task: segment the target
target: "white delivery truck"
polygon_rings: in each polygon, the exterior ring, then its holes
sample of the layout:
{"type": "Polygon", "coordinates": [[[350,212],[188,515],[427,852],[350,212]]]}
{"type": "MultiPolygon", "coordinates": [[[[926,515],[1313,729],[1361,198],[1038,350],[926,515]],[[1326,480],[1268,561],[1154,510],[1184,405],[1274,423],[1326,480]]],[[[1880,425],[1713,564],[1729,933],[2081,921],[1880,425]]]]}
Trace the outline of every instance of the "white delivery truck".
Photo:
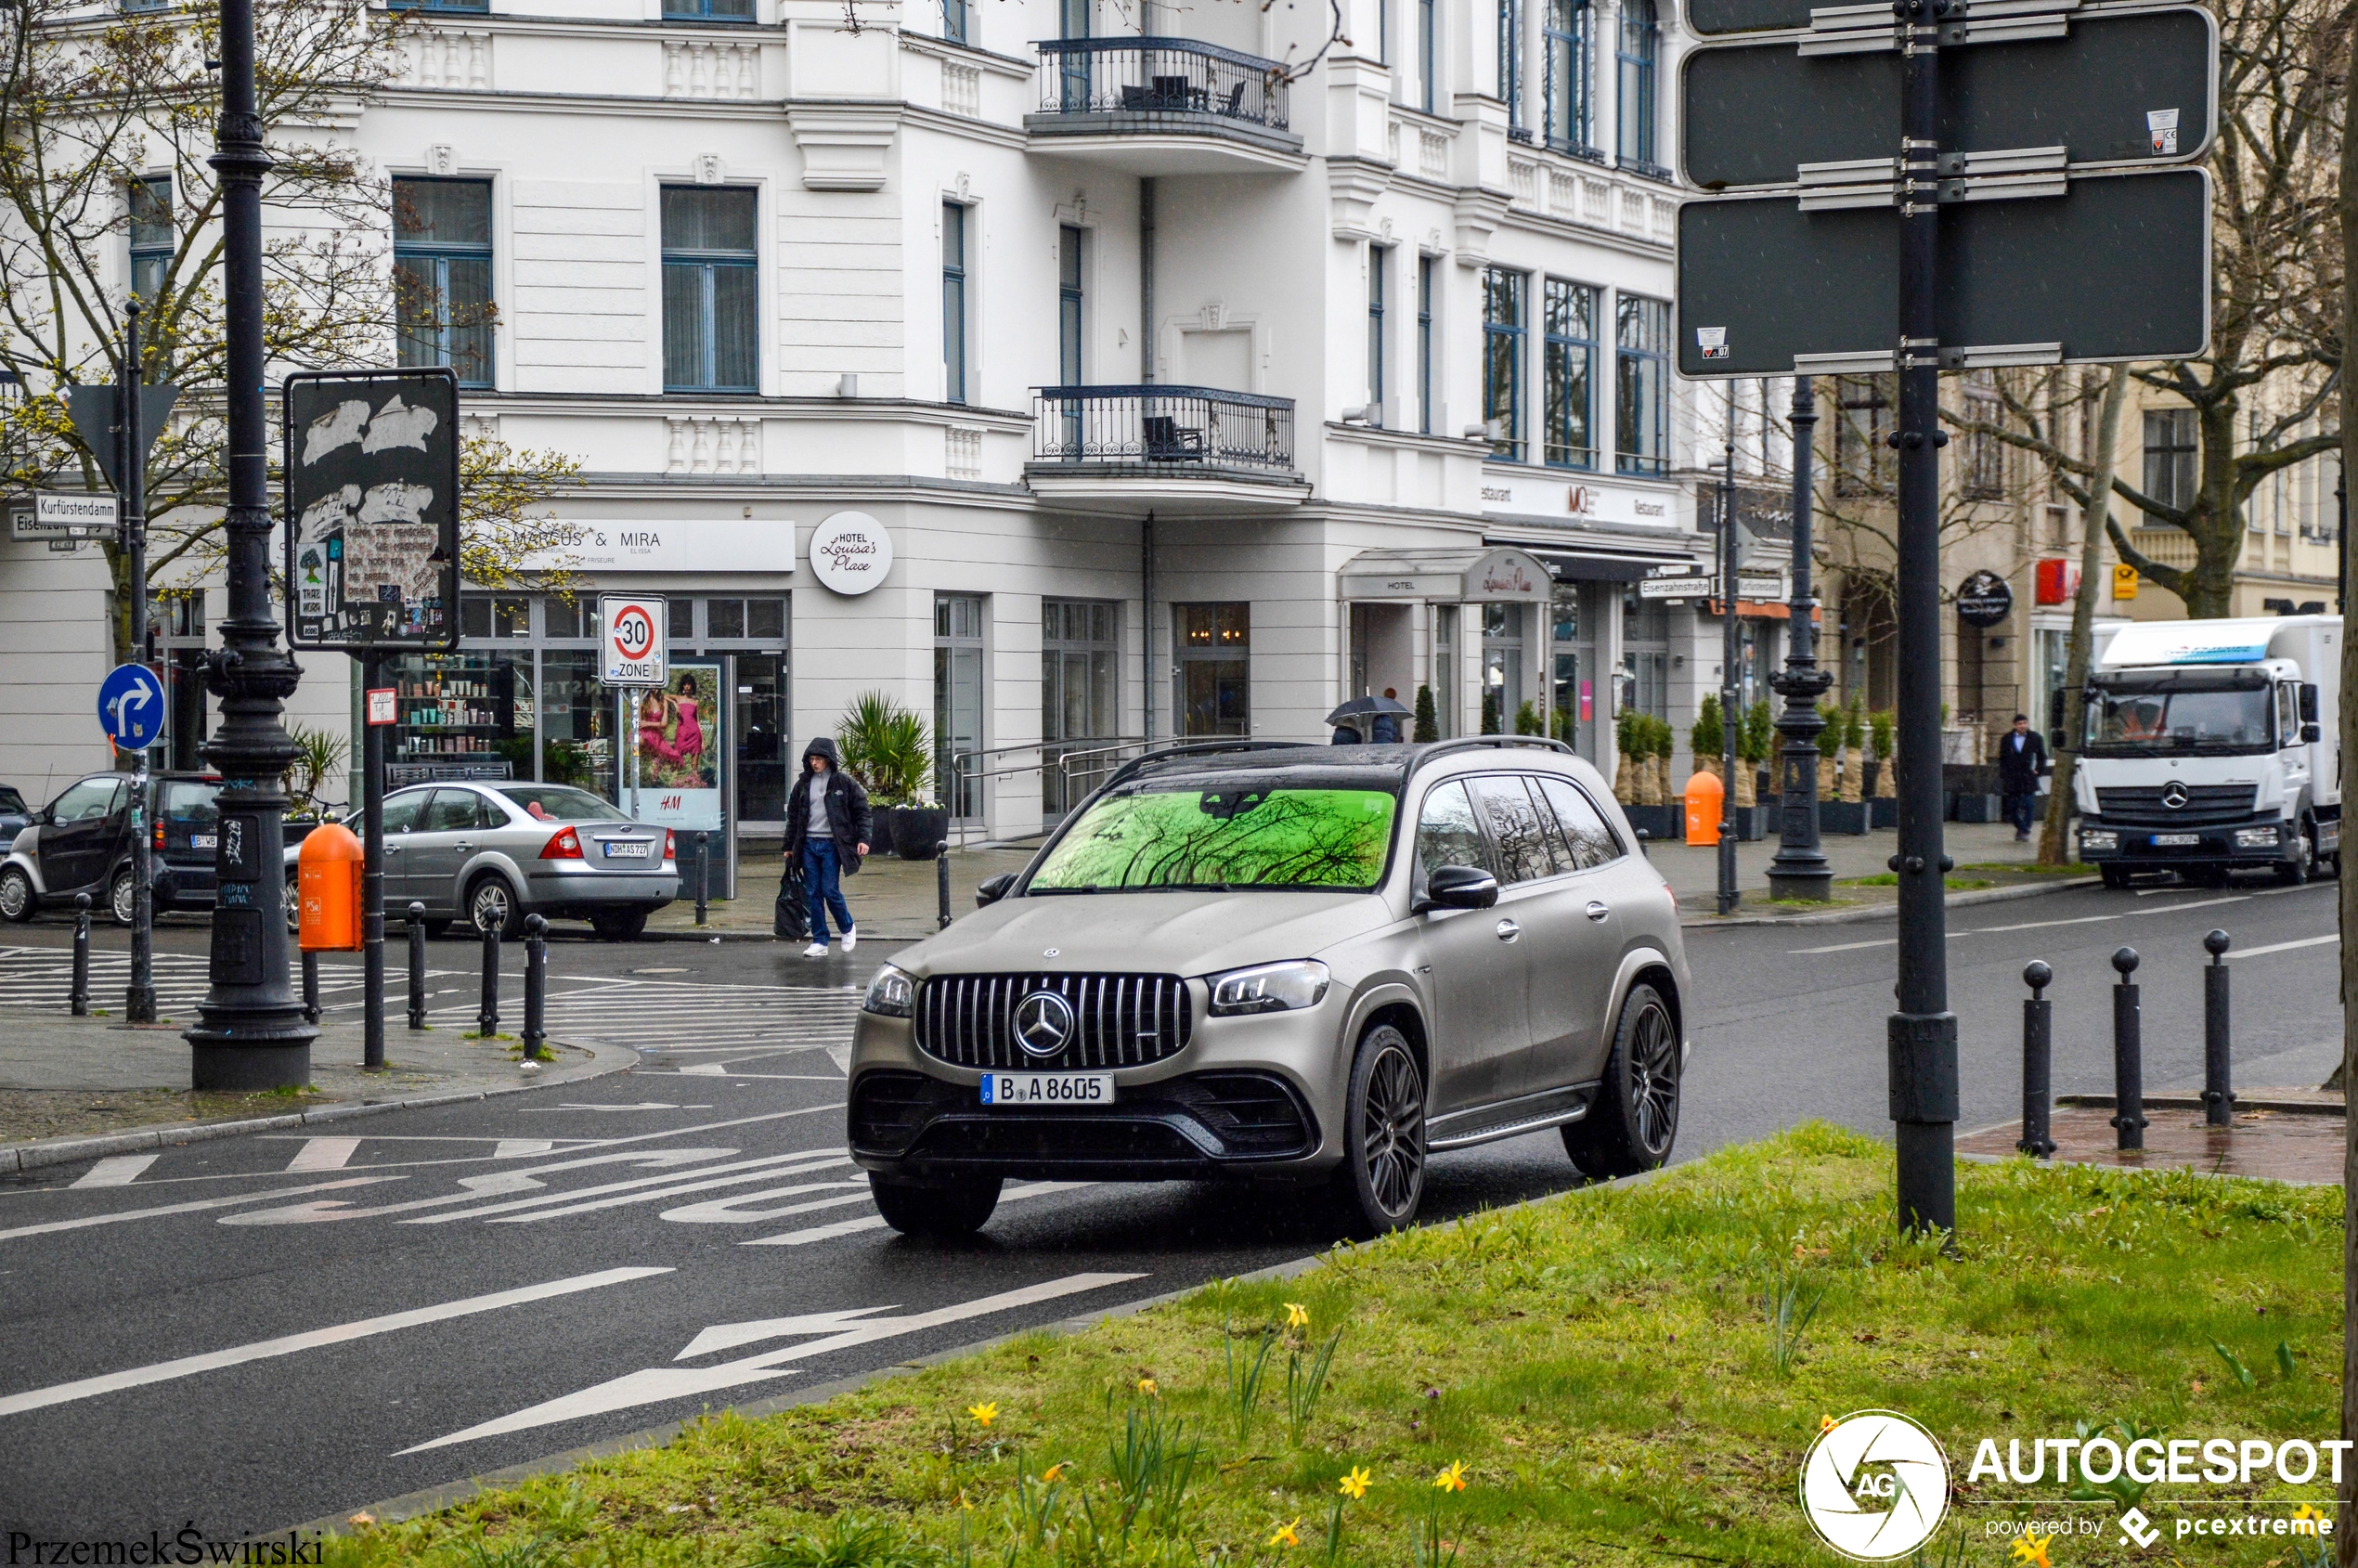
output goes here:
{"type": "Polygon", "coordinates": [[[2134,623],[2100,632],[2080,714],[2081,758],[2075,783],[2081,861],[2100,867],[2106,887],[2122,887],[2137,872],[2169,870],[2197,885],[2219,886],[2235,868],[2265,866],[2287,883],[2339,867],[2340,777],[2337,716],[2343,620],[2336,615],[2134,623]]]}

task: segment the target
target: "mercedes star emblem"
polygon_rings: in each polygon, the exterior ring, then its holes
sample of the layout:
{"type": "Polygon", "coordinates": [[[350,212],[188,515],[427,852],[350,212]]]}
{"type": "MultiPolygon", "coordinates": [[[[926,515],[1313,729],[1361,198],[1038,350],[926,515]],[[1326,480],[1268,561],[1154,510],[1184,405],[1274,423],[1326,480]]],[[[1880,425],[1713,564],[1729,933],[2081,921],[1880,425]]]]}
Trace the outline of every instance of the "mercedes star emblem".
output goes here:
{"type": "Polygon", "coordinates": [[[1069,1003],[1057,992],[1043,990],[1029,992],[1017,1002],[1012,1017],[1017,1042],[1027,1054],[1037,1058],[1050,1057],[1061,1052],[1075,1031],[1075,1014],[1069,1003]]]}
{"type": "Polygon", "coordinates": [[[1055,958],[1060,955],[1060,949],[1053,947],[1043,950],[1043,956],[1046,958],[1055,958]]]}
{"type": "Polygon", "coordinates": [[[2183,809],[2187,803],[2189,796],[2186,786],[2179,782],[2173,781],[2164,786],[2161,793],[2161,802],[2165,807],[2173,810],[2183,809]]]}

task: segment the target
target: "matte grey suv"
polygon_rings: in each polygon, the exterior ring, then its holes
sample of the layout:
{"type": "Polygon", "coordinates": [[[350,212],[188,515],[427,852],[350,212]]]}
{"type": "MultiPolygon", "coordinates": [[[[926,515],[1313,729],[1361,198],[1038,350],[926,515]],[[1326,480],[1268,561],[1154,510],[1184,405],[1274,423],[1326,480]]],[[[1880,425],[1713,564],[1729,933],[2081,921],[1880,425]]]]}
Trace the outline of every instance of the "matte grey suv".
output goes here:
{"type": "Polygon", "coordinates": [[[1023,873],[984,884],[978,912],[898,955],[875,977],[856,1030],[848,1114],[849,1145],[888,1224],[905,1232],[968,1233],[988,1221],[1005,1179],[1247,1178],[1326,1187],[1346,1229],[1365,1236],[1409,1224],[1421,1198],[1428,1154],[1555,1126],[1581,1171],[1602,1177],[1663,1164],[1678,1126],[1688,976],[1674,901],[1594,770],[1558,743],[1492,736],[1420,745],[1311,746],[1237,742],[1166,750],[1126,766],[1064,824],[1023,873]]]}

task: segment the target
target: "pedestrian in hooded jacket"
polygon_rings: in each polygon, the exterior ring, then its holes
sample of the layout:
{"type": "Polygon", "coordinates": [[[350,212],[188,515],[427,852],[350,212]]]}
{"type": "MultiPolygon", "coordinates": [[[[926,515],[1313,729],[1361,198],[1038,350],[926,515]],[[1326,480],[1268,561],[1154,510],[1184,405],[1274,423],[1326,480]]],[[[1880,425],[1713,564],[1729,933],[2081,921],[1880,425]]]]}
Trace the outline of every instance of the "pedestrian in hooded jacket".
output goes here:
{"type": "Polygon", "coordinates": [[[840,877],[847,870],[855,871],[868,851],[872,817],[866,792],[859,781],[843,771],[836,742],[827,736],[811,740],[802,756],[802,770],[787,799],[785,857],[789,864],[799,861],[803,873],[811,938],[803,956],[822,959],[829,953],[828,914],[831,910],[842,932],[845,952],[855,951],[857,931],[841,889],[840,877]]]}

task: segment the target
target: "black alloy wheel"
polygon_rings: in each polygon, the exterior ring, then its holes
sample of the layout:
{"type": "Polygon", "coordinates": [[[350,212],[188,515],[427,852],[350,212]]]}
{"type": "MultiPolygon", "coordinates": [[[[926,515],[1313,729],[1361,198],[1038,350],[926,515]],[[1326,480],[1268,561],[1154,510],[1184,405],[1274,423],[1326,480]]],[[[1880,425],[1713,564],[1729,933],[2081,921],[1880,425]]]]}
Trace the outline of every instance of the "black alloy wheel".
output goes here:
{"type": "Polygon", "coordinates": [[[1596,1101],[1587,1117],[1561,1129],[1566,1150],[1581,1172],[1598,1180],[1621,1177],[1657,1168],[1665,1162],[1676,1135],[1680,1102],[1681,1048],[1677,1027],[1665,998],[1650,984],[1639,984],[1626,999],[1596,1101]]]}
{"type": "Polygon", "coordinates": [[[1426,1166],[1426,1090],[1423,1073],[1404,1033],[1388,1023],[1370,1029],[1361,1041],[1347,1092],[1344,1125],[1350,1139],[1344,1160],[1333,1180],[1342,1223],[1352,1236],[1364,1238],[1404,1228],[1413,1221],[1421,1199],[1426,1166]]]}

